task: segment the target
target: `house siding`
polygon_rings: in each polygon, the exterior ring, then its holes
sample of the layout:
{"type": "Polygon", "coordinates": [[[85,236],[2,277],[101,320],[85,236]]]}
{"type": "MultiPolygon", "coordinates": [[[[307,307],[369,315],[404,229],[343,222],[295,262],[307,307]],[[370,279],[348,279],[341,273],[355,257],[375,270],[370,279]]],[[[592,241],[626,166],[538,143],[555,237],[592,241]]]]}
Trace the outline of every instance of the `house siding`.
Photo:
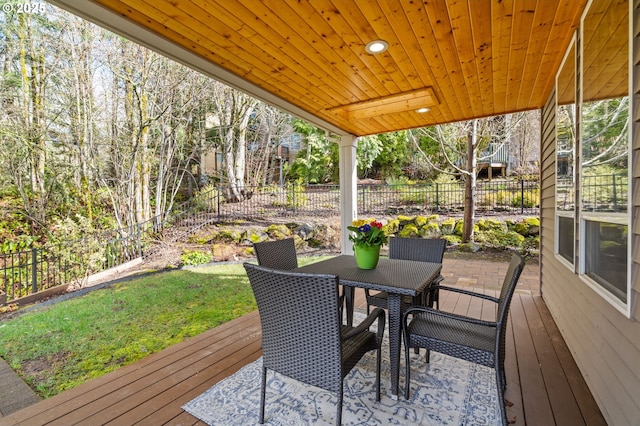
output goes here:
{"type": "MultiPolygon", "coordinates": [[[[605,418],[610,425],[640,425],[640,327],[640,302],[637,297],[640,290],[640,193],[639,189],[640,177],[640,107],[640,60],[638,24],[633,27],[632,112],[633,121],[632,130],[632,222],[629,227],[632,237],[631,245],[632,249],[632,319],[628,318],[593,290],[574,272],[574,268],[569,266],[554,254],[556,225],[555,220],[555,92],[542,110],[541,173],[541,251],[540,258],[542,295],[605,418]]],[[[633,0],[634,19],[640,15],[640,0],[633,0]]],[[[588,425],[590,419],[584,419],[588,425]]]]}
{"type": "Polygon", "coordinates": [[[632,144],[631,148],[632,152],[632,177],[631,181],[632,189],[632,222],[630,225],[630,230],[633,234],[632,239],[631,262],[632,290],[631,294],[632,312],[632,317],[640,321],[640,215],[640,0],[634,0],[633,4],[632,19],[632,59],[633,63],[632,72],[632,111],[633,123],[631,128],[632,134],[632,144]]]}

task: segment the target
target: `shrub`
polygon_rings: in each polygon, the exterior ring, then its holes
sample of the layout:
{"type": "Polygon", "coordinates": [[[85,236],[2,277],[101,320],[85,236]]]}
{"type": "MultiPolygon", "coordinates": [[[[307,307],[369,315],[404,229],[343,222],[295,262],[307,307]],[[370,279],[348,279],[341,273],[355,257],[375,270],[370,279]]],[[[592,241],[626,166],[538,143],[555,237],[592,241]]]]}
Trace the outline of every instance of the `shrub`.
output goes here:
{"type": "Polygon", "coordinates": [[[199,251],[187,251],[181,255],[181,260],[184,265],[190,265],[192,266],[205,264],[211,262],[212,258],[210,254],[199,251]]]}
{"type": "Polygon", "coordinates": [[[400,203],[407,205],[420,205],[427,204],[429,200],[425,187],[407,187],[408,189],[404,191],[400,194],[400,203]]]}
{"type": "Polygon", "coordinates": [[[407,238],[408,237],[418,237],[420,234],[415,224],[412,223],[405,226],[398,232],[398,236],[401,237],[407,238]]]}
{"type": "Polygon", "coordinates": [[[483,207],[492,206],[494,203],[494,199],[497,195],[491,192],[487,192],[482,195],[482,196],[477,198],[476,203],[477,206],[485,206],[483,207]]]}
{"type": "Polygon", "coordinates": [[[437,222],[429,222],[419,230],[421,236],[424,237],[430,238],[437,237],[440,235],[440,228],[437,222]]]}
{"type": "Polygon", "coordinates": [[[304,206],[307,202],[307,198],[304,185],[302,179],[299,179],[293,182],[287,182],[286,187],[287,207],[295,209],[304,206]]]}
{"type": "Polygon", "coordinates": [[[522,221],[514,224],[512,230],[524,236],[533,235],[540,233],[539,232],[540,223],[538,218],[527,218],[522,221]]]}
{"type": "Polygon", "coordinates": [[[208,184],[197,192],[194,198],[194,207],[195,211],[211,211],[216,212],[218,205],[218,201],[224,202],[224,197],[219,197],[218,190],[217,186],[212,184],[208,184]]]}
{"type": "Polygon", "coordinates": [[[512,205],[512,200],[514,196],[514,194],[510,191],[509,191],[502,189],[497,192],[496,197],[496,201],[497,205],[506,206],[512,205]]]}
{"type": "Polygon", "coordinates": [[[388,223],[383,226],[383,229],[386,235],[391,235],[395,234],[399,231],[400,227],[400,221],[397,219],[393,219],[386,222],[388,223]]]}
{"type": "Polygon", "coordinates": [[[450,235],[442,235],[442,238],[446,240],[447,241],[447,245],[452,245],[459,244],[461,241],[461,237],[456,235],[448,234],[450,235]]]}
{"type": "Polygon", "coordinates": [[[455,224],[454,233],[456,235],[462,236],[463,234],[464,224],[464,220],[460,220],[455,224]]]}
{"type": "Polygon", "coordinates": [[[428,218],[427,218],[423,216],[416,216],[415,221],[414,221],[417,227],[421,227],[425,226],[428,222],[428,218]]]}
{"type": "Polygon", "coordinates": [[[444,184],[453,184],[460,185],[460,181],[453,175],[445,173],[440,173],[433,182],[435,183],[444,184]]]}
{"type": "Polygon", "coordinates": [[[526,190],[523,194],[519,192],[511,197],[510,203],[512,207],[518,207],[522,206],[526,208],[531,208],[539,205],[539,190],[526,190]]]}
{"type": "Polygon", "coordinates": [[[398,215],[397,219],[399,222],[400,226],[402,226],[408,223],[410,223],[414,221],[414,217],[410,216],[402,215],[398,215]]]}
{"type": "Polygon", "coordinates": [[[454,229],[456,225],[456,220],[453,218],[448,218],[443,221],[441,225],[441,231],[443,235],[450,235],[454,233],[454,229]]]}

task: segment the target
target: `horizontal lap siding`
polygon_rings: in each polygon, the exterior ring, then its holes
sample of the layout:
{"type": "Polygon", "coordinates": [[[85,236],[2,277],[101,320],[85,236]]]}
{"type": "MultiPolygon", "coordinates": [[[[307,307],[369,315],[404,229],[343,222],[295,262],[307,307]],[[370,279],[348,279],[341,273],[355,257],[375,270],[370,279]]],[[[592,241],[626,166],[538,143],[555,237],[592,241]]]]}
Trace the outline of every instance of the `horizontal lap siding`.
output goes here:
{"type": "MultiPolygon", "coordinates": [[[[568,266],[557,259],[554,253],[555,215],[555,92],[543,109],[543,121],[541,155],[541,288],[544,299],[555,321],[603,414],[610,425],[637,425],[640,418],[640,343],[640,322],[628,319],[585,284],[568,266]]],[[[629,228],[633,231],[632,251],[634,264],[632,270],[634,280],[635,318],[640,318],[640,301],[637,294],[640,289],[639,270],[640,246],[639,229],[635,226],[629,228]]],[[[636,118],[639,114],[634,110],[633,139],[633,157],[640,157],[640,142],[638,138],[640,119],[636,118]]],[[[640,196],[633,190],[633,218],[640,216],[640,196]]],[[[637,89],[632,104],[636,110],[640,98],[637,89]]],[[[635,71],[639,61],[634,59],[634,79],[638,78],[639,73],[635,71]]],[[[639,179],[634,172],[633,187],[637,187],[639,179]]],[[[640,0],[634,0],[637,17],[640,0]]],[[[637,41],[634,41],[634,51],[638,52],[637,41]]]]}
{"type": "Polygon", "coordinates": [[[554,91],[542,112],[541,146],[540,197],[540,219],[541,223],[540,240],[541,288],[541,293],[544,297],[548,287],[545,284],[545,269],[543,266],[547,263],[547,259],[553,261],[554,257],[555,207],[555,100],[556,92],[554,91]]]}
{"type": "Polygon", "coordinates": [[[634,0],[633,15],[633,22],[631,28],[633,28],[633,53],[632,57],[633,63],[633,70],[632,74],[633,84],[633,98],[631,103],[633,110],[632,115],[633,119],[632,132],[632,197],[632,215],[633,219],[630,228],[633,233],[632,242],[632,250],[631,255],[632,267],[631,271],[633,280],[631,299],[634,304],[632,312],[632,316],[638,320],[640,320],[640,274],[640,228],[636,226],[636,222],[640,222],[640,114],[640,0],[634,0]]]}

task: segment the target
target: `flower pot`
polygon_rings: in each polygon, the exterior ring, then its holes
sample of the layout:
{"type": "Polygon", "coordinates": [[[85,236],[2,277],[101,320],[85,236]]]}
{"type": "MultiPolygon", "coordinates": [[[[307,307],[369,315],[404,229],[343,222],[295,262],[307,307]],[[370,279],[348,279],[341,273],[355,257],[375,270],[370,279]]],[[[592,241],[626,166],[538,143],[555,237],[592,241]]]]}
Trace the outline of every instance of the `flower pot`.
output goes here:
{"type": "Polygon", "coordinates": [[[380,251],[380,246],[354,246],[354,249],[357,266],[361,269],[374,269],[377,265],[379,259],[380,251]]]}

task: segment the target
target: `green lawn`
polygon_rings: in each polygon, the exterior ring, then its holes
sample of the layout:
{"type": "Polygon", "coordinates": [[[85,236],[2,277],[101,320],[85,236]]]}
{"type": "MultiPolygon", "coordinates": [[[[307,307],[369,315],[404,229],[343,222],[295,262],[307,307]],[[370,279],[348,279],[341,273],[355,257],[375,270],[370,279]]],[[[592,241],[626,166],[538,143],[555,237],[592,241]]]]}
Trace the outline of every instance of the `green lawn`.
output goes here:
{"type": "MultiPolygon", "coordinates": [[[[175,344],[256,309],[255,301],[242,264],[238,263],[169,271],[140,277],[92,291],[84,295],[37,309],[0,323],[0,357],[6,360],[41,397],[47,398],[175,344]]],[[[319,260],[317,257],[299,259],[301,265],[319,260]]]]}

